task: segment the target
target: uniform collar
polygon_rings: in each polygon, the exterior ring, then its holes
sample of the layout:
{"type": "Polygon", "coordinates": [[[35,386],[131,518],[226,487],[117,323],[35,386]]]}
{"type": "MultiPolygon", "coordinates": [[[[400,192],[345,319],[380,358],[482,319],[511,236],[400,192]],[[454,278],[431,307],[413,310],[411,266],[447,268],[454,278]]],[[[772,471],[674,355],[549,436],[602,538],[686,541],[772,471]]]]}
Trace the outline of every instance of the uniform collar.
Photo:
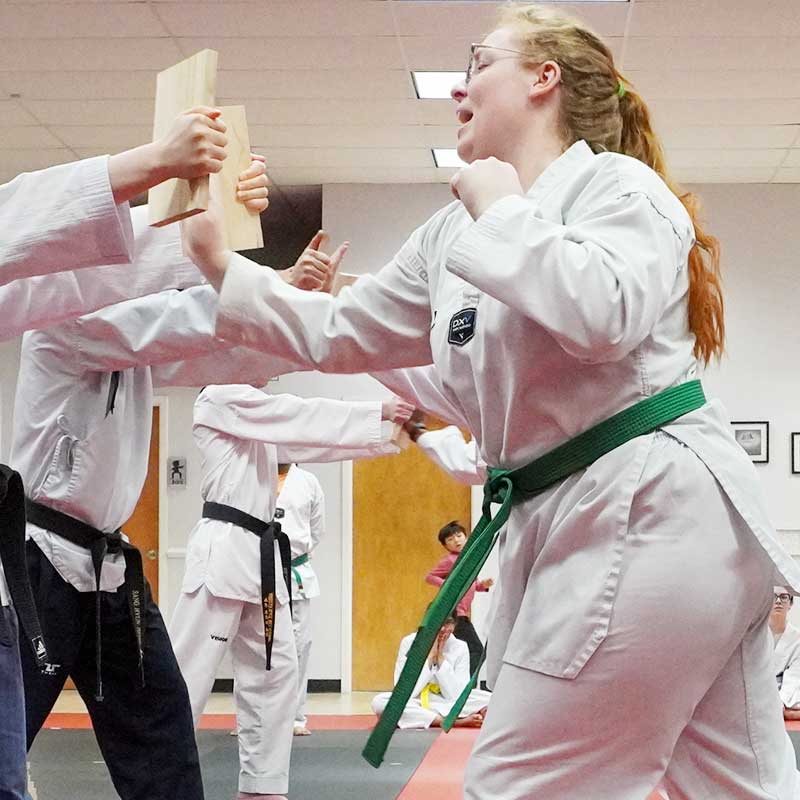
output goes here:
{"type": "Polygon", "coordinates": [[[579,140],[572,145],[560,156],[549,164],[545,170],[541,173],[525,196],[534,199],[540,199],[551,190],[590,161],[595,155],[585,140],[579,140]]]}

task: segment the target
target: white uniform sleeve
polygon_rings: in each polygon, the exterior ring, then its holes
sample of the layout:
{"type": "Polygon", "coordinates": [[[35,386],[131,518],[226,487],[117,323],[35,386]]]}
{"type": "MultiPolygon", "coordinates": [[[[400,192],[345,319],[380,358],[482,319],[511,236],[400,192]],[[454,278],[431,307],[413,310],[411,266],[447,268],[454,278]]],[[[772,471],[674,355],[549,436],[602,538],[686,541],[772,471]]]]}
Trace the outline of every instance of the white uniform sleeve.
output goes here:
{"type": "Polygon", "coordinates": [[[457,407],[455,401],[447,396],[434,365],[430,365],[412,368],[373,372],[372,376],[386,387],[402,398],[436,417],[463,427],[467,427],[463,413],[457,407]]]}
{"type": "Polygon", "coordinates": [[[487,473],[486,464],[481,457],[476,440],[465,441],[461,432],[457,427],[449,426],[440,430],[428,431],[419,436],[416,443],[434,463],[462,484],[479,485],[485,482],[487,473]]]}
{"type": "MultiPolygon", "coordinates": [[[[59,324],[115,303],[169,289],[179,289],[201,284],[204,279],[192,262],[183,256],[178,225],[152,229],[147,222],[147,206],[131,209],[127,228],[132,223],[131,263],[98,262],[107,265],[71,272],[21,279],[0,287],[0,340],[10,339],[27,331],[59,324]]],[[[61,268],[68,269],[72,261],[64,255],[71,252],[70,246],[62,245],[59,252],[61,268]]],[[[120,207],[126,219],[129,211],[120,207]]]]}
{"type": "Polygon", "coordinates": [[[20,175],[8,183],[0,185],[0,285],[21,278],[103,264],[129,263],[132,255],[132,238],[127,204],[117,207],[114,202],[108,171],[108,157],[104,156],[52,167],[39,171],[20,175]]]}
{"type": "Polygon", "coordinates": [[[464,647],[458,647],[452,662],[446,658],[437,670],[437,681],[442,691],[442,696],[449,701],[455,701],[467,685],[470,679],[469,664],[469,651],[466,643],[460,642],[464,647]]]}
{"type": "Polygon", "coordinates": [[[311,542],[311,551],[313,551],[319,544],[325,533],[325,500],[322,488],[318,480],[314,477],[313,482],[313,492],[309,520],[309,526],[311,542]]]}
{"type": "Polygon", "coordinates": [[[593,197],[582,203],[584,211],[564,225],[540,219],[531,200],[520,196],[508,196],[496,202],[460,236],[449,253],[446,268],[490,296],[530,318],[550,332],[566,352],[589,363],[622,359],[647,337],[669,302],[678,272],[685,262],[691,232],[677,233],[669,219],[657,210],[647,195],[641,192],[622,193],[609,183],[612,176],[589,190],[593,197]]]}
{"type": "Polygon", "coordinates": [[[217,303],[216,294],[210,285],[189,288],[183,291],[167,291],[113,305],[63,326],[57,334],[68,339],[67,343],[79,356],[74,360],[82,369],[105,372],[187,359],[213,352],[230,350],[234,345],[215,338],[213,320],[217,303]]]}
{"type": "Polygon", "coordinates": [[[274,377],[296,371],[298,367],[284,360],[241,346],[237,346],[225,351],[224,358],[217,352],[181,361],[155,365],[152,369],[153,387],[166,386],[201,387],[210,384],[236,384],[245,382],[257,386],[265,385],[274,377]]]}
{"type": "Polygon", "coordinates": [[[298,360],[308,368],[337,373],[353,373],[387,368],[430,364],[432,360],[429,338],[431,314],[423,228],[414,234],[390,263],[375,275],[365,275],[335,298],[325,293],[300,291],[239,255],[233,254],[221,291],[217,331],[223,337],[292,360],[298,360]]]}
{"type": "Polygon", "coordinates": [[[264,442],[277,446],[279,463],[297,462],[306,447],[329,448],[331,453],[338,452],[338,460],[350,458],[348,454],[353,448],[379,447],[382,443],[381,430],[381,404],[377,402],[348,402],[318,398],[306,399],[290,395],[269,395],[250,386],[207,386],[197,399],[194,408],[194,427],[203,426],[239,439],[264,442]]]}

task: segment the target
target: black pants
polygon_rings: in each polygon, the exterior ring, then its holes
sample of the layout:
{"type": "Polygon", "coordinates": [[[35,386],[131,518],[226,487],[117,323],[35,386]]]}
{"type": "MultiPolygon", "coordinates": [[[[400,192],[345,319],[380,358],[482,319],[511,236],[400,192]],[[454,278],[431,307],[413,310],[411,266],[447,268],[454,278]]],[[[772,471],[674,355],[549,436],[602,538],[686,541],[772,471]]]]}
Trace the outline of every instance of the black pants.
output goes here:
{"type": "Polygon", "coordinates": [[[102,672],[105,700],[95,701],[95,592],[80,592],[63,580],[33,541],[27,541],[27,559],[30,578],[51,662],[45,675],[36,668],[28,648],[21,648],[25,689],[28,749],[50,712],[68,676],[72,678],[91,715],[96,738],[115,787],[122,800],[202,800],[204,796],[188,692],[177,663],[161,615],[148,590],[144,617],[145,639],[145,688],[140,685],[134,633],[130,619],[126,589],[102,593],[102,672]]]}
{"type": "Polygon", "coordinates": [[[453,635],[467,644],[469,650],[470,660],[470,674],[472,675],[478,667],[483,650],[483,646],[477,633],[469,617],[465,616],[457,616],[453,635]]]}

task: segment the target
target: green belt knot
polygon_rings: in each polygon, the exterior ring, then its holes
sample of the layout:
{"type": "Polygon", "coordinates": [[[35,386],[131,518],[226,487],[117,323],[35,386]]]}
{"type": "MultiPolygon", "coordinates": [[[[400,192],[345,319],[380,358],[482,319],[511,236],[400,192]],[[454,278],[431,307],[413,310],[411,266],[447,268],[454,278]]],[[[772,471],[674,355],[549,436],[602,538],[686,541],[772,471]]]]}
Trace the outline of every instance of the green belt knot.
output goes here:
{"type": "Polygon", "coordinates": [[[509,492],[513,490],[513,485],[510,476],[512,471],[498,468],[489,468],[487,480],[484,485],[484,496],[482,510],[487,517],[491,517],[490,508],[492,503],[502,504],[506,498],[509,492]]]}

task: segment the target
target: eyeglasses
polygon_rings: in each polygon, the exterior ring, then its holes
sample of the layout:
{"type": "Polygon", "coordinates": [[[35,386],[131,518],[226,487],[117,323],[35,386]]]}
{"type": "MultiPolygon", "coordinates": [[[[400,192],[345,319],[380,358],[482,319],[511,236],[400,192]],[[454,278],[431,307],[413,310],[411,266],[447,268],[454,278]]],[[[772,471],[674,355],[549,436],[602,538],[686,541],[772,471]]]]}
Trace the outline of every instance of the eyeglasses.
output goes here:
{"type": "Polygon", "coordinates": [[[779,594],[774,594],[774,603],[789,603],[792,598],[791,594],[785,593],[779,594]]]}
{"type": "MultiPolygon", "coordinates": [[[[513,54],[516,56],[525,56],[530,57],[530,54],[525,52],[506,48],[492,46],[479,43],[472,43],[470,46],[470,56],[468,66],[466,71],[465,84],[468,85],[476,69],[476,57],[478,49],[483,49],[494,50],[513,54]]],[[[501,57],[494,60],[503,60],[501,57]]],[[[508,56],[507,59],[513,56],[508,56]]]]}

